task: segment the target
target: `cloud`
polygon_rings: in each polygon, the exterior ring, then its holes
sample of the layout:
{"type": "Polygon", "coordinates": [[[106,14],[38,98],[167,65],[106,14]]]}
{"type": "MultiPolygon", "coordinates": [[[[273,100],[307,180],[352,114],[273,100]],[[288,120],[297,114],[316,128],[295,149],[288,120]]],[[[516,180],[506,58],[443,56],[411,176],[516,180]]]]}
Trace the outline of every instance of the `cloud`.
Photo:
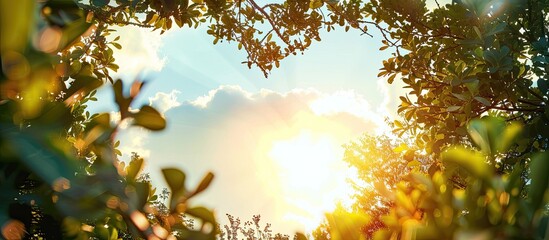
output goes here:
{"type": "MultiPolygon", "coordinates": [[[[122,139],[119,149],[122,154],[122,159],[129,159],[133,152],[138,153],[141,157],[149,158],[151,150],[145,146],[148,144],[150,132],[145,129],[136,127],[128,128],[131,123],[125,120],[120,123],[121,132],[117,139],[122,139]]],[[[155,107],[160,113],[164,114],[174,108],[181,106],[181,103],[177,100],[177,96],[180,92],[175,89],[168,93],[162,92],[157,92],[153,97],[149,97],[149,105],[155,107]]],[[[120,122],[120,112],[111,112],[111,121],[116,124],[120,122]]],[[[138,110],[129,110],[133,112],[138,110]]]]}
{"type": "Polygon", "coordinates": [[[126,26],[122,27],[115,27],[116,32],[112,34],[113,38],[120,35],[120,40],[117,41],[123,47],[119,50],[113,47],[114,52],[114,56],[119,67],[118,72],[112,75],[116,78],[120,77],[125,79],[127,78],[132,80],[142,72],[153,71],[160,71],[164,66],[166,59],[158,55],[158,52],[162,45],[162,40],[158,31],[153,32],[148,29],[141,28],[133,26],[126,26]]]}
{"type": "MultiPolygon", "coordinates": [[[[226,212],[242,218],[249,218],[255,214],[260,214],[273,225],[274,231],[293,231],[298,223],[287,220],[307,217],[296,204],[309,201],[299,196],[299,190],[284,189],[281,178],[285,176],[293,176],[314,166],[315,160],[325,156],[319,148],[330,150],[329,155],[338,162],[343,158],[343,150],[340,146],[354,140],[365,132],[373,133],[383,125],[382,117],[371,109],[367,101],[361,96],[352,91],[339,91],[332,93],[323,93],[313,89],[297,89],[284,93],[280,93],[265,89],[255,92],[249,92],[238,86],[221,86],[194,100],[179,103],[175,97],[177,92],[155,94],[153,103],[170,110],[166,112],[168,126],[166,130],[158,134],[150,134],[147,138],[136,141],[145,145],[134,144],[134,148],[141,146],[150,151],[147,170],[154,179],[163,179],[160,169],[164,167],[177,167],[187,171],[188,186],[195,186],[206,172],[213,171],[216,177],[209,190],[195,201],[215,208],[222,221],[226,212]],[[278,144],[283,149],[304,141],[309,146],[307,151],[289,155],[311,157],[302,168],[289,173],[279,172],[281,162],[275,161],[274,145],[278,144]],[[328,141],[331,148],[324,147],[328,141]]],[[[126,139],[121,139],[123,144],[132,140],[128,134],[126,139]]],[[[325,176],[324,182],[331,176],[325,176]]]]}
{"type": "Polygon", "coordinates": [[[174,89],[170,93],[158,92],[152,97],[149,97],[149,105],[153,106],[154,107],[159,111],[164,114],[165,113],[169,110],[176,107],[180,106],[181,104],[177,99],[177,95],[181,93],[180,91],[174,89]]]}
{"type": "Polygon", "coordinates": [[[381,113],[382,115],[387,116],[391,119],[395,119],[398,117],[397,114],[398,107],[401,103],[399,96],[404,96],[409,92],[404,88],[405,84],[401,81],[401,76],[397,76],[394,80],[392,84],[387,83],[387,78],[378,78],[377,85],[378,89],[382,92],[383,96],[383,100],[379,107],[377,111],[381,113]]]}
{"type": "Polygon", "coordinates": [[[141,128],[131,128],[124,131],[122,135],[123,140],[121,142],[119,149],[122,154],[122,160],[129,160],[133,152],[134,152],[141,156],[148,159],[152,151],[145,146],[148,145],[149,131],[141,128]]]}

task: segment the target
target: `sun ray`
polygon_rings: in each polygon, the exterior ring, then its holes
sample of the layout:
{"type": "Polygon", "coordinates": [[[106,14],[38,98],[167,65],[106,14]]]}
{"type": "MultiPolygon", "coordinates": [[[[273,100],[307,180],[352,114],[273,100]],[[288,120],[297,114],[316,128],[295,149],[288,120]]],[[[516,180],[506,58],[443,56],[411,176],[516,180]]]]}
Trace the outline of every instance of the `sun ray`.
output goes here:
{"type": "Polygon", "coordinates": [[[342,160],[343,149],[336,142],[334,137],[327,134],[321,134],[306,130],[302,130],[292,138],[274,141],[268,154],[273,161],[280,181],[282,194],[287,208],[297,210],[288,212],[283,215],[286,220],[299,222],[304,225],[307,231],[311,230],[321,222],[325,213],[334,210],[339,201],[344,205],[349,202],[352,189],[347,182],[348,177],[352,177],[352,173],[342,160]]]}

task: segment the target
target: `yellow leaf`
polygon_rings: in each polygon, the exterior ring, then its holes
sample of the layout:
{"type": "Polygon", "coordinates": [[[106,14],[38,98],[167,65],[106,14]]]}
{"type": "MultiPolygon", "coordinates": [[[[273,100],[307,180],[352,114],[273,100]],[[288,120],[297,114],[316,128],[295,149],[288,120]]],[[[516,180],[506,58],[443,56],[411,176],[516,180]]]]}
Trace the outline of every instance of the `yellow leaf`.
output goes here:
{"type": "Polygon", "coordinates": [[[416,160],[413,160],[411,161],[406,165],[410,167],[415,167],[420,165],[420,162],[416,160]]]}
{"type": "Polygon", "coordinates": [[[399,153],[407,150],[410,148],[405,144],[403,143],[401,144],[397,147],[392,150],[396,153],[399,153]]]}
{"type": "Polygon", "coordinates": [[[349,239],[358,240],[365,240],[365,236],[361,232],[361,228],[369,222],[369,218],[366,214],[345,212],[336,210],[335,212],[330,214],[326,214],[326,218],[330,227],[330,231],[331,239],[336,240],[345,240],[349,239]]]}
{"type": "Polygon", "coordinates": [[[474,176],[485,179],[489,179],[493,173],[493,170],[490,165],[487,164],[485,156],[478,152],[470,150],[466,148],[462,147],[452,147],[443,152],[441,157],[444,163],[452,163],[464,169],[474,176]]]}
{"type": "Polygon", "coordinates": [[[445,135],[442,133],[438,134],[435,136],[436,141],[437,140],[441,140],[445,138],[445,135]]]}
{"type": "Polygon", "coordinates": [[[322,0],[311,0],[310,3],[309,7],[312,9],[314,9],[322,7],[324,3],[323,2],[322,0]]]}
{"type": "Polygon", "coordinates": [[[395,127],[400,128],[404,127],[403,126],[401,122],[397,120],[395,120],[394,123],[395,127]]]}
{"type": "Polygon", "coordinates": [[[397,205],[402,206],[406,210],[411,217],[416,210],[416,208],[412,202],[409,196],[404,193],[401,191],[397,191],[395,195],[396,196],[397,204],[397,205]]]}
{"type": "Polygon", "coordinates": [[[155,14],[154,14],[151,19],[147,22],[147,24],[151,24],[155,22],[156,22],[157,18],[158,20],[159,15],[155,14]]]}

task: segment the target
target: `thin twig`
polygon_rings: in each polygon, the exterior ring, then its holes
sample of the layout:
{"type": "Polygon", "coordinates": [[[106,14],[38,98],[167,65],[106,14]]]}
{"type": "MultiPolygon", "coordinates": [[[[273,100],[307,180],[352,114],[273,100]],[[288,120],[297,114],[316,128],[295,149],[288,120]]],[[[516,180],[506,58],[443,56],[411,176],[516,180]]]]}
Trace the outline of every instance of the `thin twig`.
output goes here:
{"type": "Polygon", "coordinates": [[[292,45],[291,44],[288,39],[283,36],[277,26],[266,11],[264,9],[257,5],[254,0],[247,0],[253,7],[255,9],[261,13],[268,21],[272,27],[272,28],[281,40],[288,45],[292,45]]]}

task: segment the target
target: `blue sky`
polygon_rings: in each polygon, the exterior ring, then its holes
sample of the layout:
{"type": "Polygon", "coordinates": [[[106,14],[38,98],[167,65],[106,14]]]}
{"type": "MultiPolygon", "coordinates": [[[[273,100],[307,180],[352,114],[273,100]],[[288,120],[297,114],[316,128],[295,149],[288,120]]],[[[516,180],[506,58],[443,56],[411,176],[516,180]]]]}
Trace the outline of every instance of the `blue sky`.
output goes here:
{"type": "MultiPolygon", "coordinates": [[[[385,81],[376,77],[382,61],[389,56],[390,51],[379,52],[380,40],[374,31],[374,38],[363,36],[357,31],[323,33],[321,42],[315,42],[305,54],[289,57],[265,79],[259,69],[240,64],[245,60],[245,52],[237,50],[236,44],[223,42],[215,45],[203,29],[172,30],[160,36],[145,29],[127,27],[118,31],[123,49],[115,54],[120,68],[118,75],[128,84],[136,77],[146,80],[147,84],[133,107],[137,108],[143,104],[151,104],[161,110],[168,119],[168,129],[159,133],[151,133],[138,128],[128,128],[120,132],[122,159],[128,159],[132,150],[147,158],[146,170],[161,188],[164,184],[159,170],[163,167],[178,167],[188,172],[189,186],[195,185],[208,170],[217,175],[209,190],[194,202],[214,209],[222,223],[226,223],[225,212],[248,221],[254,214],[262,214],[262,223],[271,222],[275,232],[292,233],[296,231],[310,231],[321,220],[324,211],[331,211],[337,201],[347,202],[350,191],[345,179],[354,175],[342,161],[343,145],[365,134],[378,134],[386,130],[382,119],[394,113],[401,90],[398,86],[388,87],[385,81]]],[[[115,111],[109,100],[111,92],[106,88],[98,94],[106,100],[91,107],[93,111],[115,111]]]]}

